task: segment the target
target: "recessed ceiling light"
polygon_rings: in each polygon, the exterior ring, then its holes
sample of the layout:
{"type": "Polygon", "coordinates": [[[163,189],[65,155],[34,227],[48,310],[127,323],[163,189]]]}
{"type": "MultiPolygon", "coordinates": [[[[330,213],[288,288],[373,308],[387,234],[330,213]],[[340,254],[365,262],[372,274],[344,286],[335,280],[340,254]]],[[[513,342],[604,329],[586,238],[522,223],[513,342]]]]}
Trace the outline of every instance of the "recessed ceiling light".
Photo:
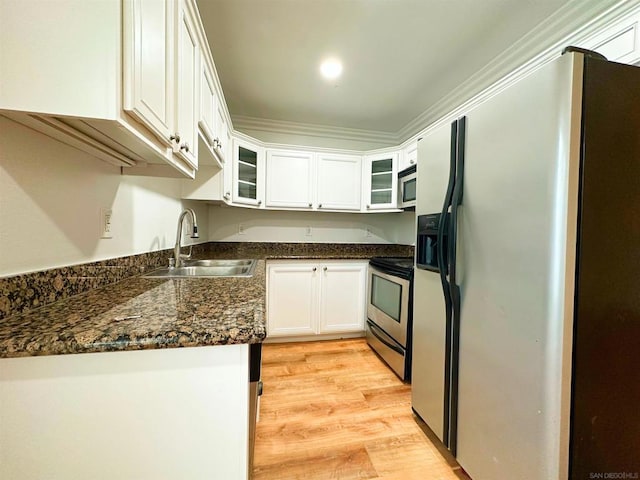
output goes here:
{"type": "Polygon", "coordinates": [[[320,69],[323,76],[328,79],[334,79],[340,76],[342,72],[343,67],[341,62],[333,57],[322,62],[320,69]]]}

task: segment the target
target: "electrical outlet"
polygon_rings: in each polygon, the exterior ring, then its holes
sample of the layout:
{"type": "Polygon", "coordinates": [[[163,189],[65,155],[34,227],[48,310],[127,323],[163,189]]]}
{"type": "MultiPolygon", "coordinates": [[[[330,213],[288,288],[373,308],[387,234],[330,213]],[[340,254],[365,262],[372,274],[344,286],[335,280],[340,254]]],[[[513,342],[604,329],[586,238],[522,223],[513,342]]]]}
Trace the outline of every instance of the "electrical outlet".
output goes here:
{"type": "Polygon", "coordinates": [[[312,230],[311,226],[306,226],[305,231],[305,236],[312,236],[312,230]]]}
{"type": "Polygon", "coordinates": [[[100,209],[100,226],[101,238],[113,238],[112,221],[112,209],[104,207],[100,209]]]}
{"type": "Polygon", "coordinates": [[[238,227],[238,234],[240,235],[244,235],[245,233],[245,228],[243,224],[239,224],[238,227]]]}

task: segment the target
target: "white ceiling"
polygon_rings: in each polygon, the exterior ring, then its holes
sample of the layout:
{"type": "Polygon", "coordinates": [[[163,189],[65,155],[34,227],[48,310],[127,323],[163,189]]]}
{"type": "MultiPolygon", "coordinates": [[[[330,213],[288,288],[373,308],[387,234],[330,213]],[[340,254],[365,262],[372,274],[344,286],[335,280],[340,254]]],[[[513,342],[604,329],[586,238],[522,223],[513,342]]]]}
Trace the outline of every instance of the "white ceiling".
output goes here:
{"type": "Polygon", "coordinates": [[[232,119],[246,117],[396,133],[564,5],[569,0],[197,0],[198,5],[232,119]],[[326,81],[319,75],[319,62],[328,55],[340,57],[344,65],[343,75],[336,81],[326,81]]]}

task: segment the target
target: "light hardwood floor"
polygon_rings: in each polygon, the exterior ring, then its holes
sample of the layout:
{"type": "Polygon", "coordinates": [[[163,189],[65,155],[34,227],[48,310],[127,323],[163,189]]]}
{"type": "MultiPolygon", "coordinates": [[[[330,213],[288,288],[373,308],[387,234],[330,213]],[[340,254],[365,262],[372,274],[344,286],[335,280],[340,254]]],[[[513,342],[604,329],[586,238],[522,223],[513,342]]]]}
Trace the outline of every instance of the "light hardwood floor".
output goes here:
{"type": "Polygon", "coordinates": [[[411,410],[410,385],[404,385],[373,352],[363,339],[263,345],[262,379],[264,387],[256,433],[253,480],[275,479],[279,480],[300,479],[310,480],[331,479],[445,480],[469,479],[450,456],[438,449],[421,428],[411,410]]]}

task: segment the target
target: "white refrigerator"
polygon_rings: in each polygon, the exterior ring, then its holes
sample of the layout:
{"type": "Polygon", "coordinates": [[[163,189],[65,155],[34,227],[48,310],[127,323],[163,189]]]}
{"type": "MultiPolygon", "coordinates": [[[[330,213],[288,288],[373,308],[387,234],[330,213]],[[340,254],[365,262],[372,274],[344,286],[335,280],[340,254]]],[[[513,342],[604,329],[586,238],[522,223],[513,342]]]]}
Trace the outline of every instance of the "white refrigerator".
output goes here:
{"type": "Polygon", "coordinates": [[[639,477],[605,477],[613,473],[640,474],[640,68],[608,62],[592,54],[572,50],[473,108],[452,124],[443,125],[420,140],[418,150],[416,269],[414,273],[412,408],[453,453],[473,480],[535,480],[639,477]]]}

